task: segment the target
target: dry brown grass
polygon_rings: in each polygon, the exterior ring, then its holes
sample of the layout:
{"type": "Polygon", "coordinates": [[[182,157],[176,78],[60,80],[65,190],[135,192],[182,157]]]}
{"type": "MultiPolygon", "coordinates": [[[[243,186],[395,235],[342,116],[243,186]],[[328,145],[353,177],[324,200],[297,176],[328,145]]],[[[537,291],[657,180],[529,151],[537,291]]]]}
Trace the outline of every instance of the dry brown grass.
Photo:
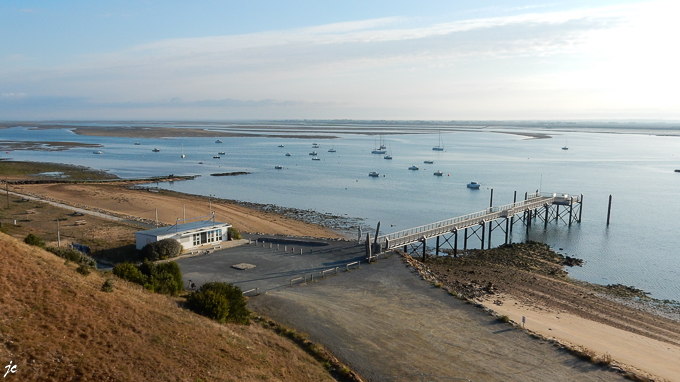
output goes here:
{"type": "Polygon", "coordinates": [[[116,279],[113,293],[102,292],[101,288],[108,276],[96,272],[84,277],[74,271],[75,266],[66,264],[60,258],[0,233],[0,361],[4,366],[10,361],[18,365],[14,380],[62,381],[67,380],[129,381],[333,381],[323,367],[295,345],[258,325],[220,325],[178,307],[176,301],[164,296],[152,294],[137,286],[116,279]]]}

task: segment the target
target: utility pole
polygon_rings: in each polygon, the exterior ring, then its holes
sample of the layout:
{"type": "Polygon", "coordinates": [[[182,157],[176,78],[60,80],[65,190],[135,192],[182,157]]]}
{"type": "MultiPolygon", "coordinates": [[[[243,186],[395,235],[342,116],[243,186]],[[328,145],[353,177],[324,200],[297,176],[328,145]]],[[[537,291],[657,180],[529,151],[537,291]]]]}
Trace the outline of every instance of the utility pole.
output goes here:
{"type": "Polygon", "coordinates": [[[183,218],[184,222],[186,219],[185,206],[183,203],[183,218]]]}
{"type": "Polygon", "coordinates": [[[157,207],[155,210],[155,222],[157,228],[158,226],[158,216],[157,207]]]}

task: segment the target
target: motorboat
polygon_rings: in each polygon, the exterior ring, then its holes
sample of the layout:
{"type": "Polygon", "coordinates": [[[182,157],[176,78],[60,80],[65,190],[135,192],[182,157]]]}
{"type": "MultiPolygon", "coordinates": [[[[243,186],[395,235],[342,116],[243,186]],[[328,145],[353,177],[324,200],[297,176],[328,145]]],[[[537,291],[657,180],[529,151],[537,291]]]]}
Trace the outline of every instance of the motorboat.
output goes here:
{"type": "Polygon", "coordinates": [[[141,145],[141,143],[139,142],[135,142],[134,145],[141,145]]]}
{"type": "Polygon", "coordinates": [[[283,148],[284,146],[285,145],[282,144],[278,145],[278,147],[283,148]]]}
{"type": "Polygon", "coordinates": [[[94,154],[103,154],[103,152],[101,151],[93,151],[94,154]]]}
{"type": "Polygon", "coordinates": [[[443,176],[443,172],[439,171],[437,171],[433,173],[435,174],[433,175],[438,176],[443,176]]]}
{"type": "Polygon", "coordinates": [[[427,164],[434,164],[434,161],[430,160],[425,160],[424,163],[427,164]]]}
{"type": "Polygon", "coordinates": [[[160,152],[160,149],[156,148],[152,149],[153,152],[160,152]]]}
{"type": "Polygon", "coordinates": [[[278,169],[282,169],[284,168],[280,165],[277,165],[273,168],[278,169]]]}
{"type": "Polygon", "coordinates": [[[217,143],[223,143],[223,141],[219,139],[218,139],[214,142],[217,143]]]}
{"type": "Polygon", "coordinates": [[[288,152],[284,155],[286,156],[290,156],[293,155],[289,152],[288,152]]]}
{"type": "Polygon", "coordinates": [[[336,151],[336,149],[332,148],[328,150],[328,152],[333,153],[337,152],[336,151]]]}
{"type": "Polygon", "coordinates": [[[379,173],[374,171],[371,172],[370,171],[368,175],[371,177],[379,177],[379,173]]]}
{"type": "Polygon", "coordinates": [[[312,148],[319,148],[320,147],[319,144],[315,143],[313,143],[312,148]]]}
{"type": "Polygon", "coordinates": [[[412,170],[419,170],[419,167],[418,167],[414,165],[411,166],[407,169],[412,170]]]}
{"type": "Polygon", "coordinates": [[[215,159],[220,159],[220,156],[216,155],[212,157],[215,159]]]}
{"type": "Polygon", "coordinates": [[[308,154],[311,155],[316,156],[317,154],[317,152],[315,151],[311,152],[308,154]]]}
{"type": "Polygon", "coordinates": [[[226,155],[226,153],[222,151],[217,153],[219,154],[217,155],[226,155]]]}
{"type": "Polygon", "coordinates": [[[474,181],[473,181],[468,184],[467,183],[467,188],[475,189],[479,189],[480,188],[480,184],[474,181]]]}
{"type": "Polygon", "coordinates": [[[319,158],[315,156],[315,157],[312,158],[312,160],[316,161],[320,161],[320,158],[319,158]]]}

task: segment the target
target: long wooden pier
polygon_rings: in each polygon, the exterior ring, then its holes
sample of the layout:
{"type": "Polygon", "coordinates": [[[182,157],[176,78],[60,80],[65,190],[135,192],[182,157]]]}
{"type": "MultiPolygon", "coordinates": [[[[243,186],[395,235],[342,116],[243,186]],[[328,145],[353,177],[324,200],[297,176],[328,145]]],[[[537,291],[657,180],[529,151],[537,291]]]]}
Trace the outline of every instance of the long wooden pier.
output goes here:
{"type": "Polygon", "coordinates": [[[404,252],[408,252],[408,245],[422,246],[423,259],[426,255],[426,244],[428,239],[436,238],[436,251],[438,256],[441,244],[446,244],[450,246],[454,253],[458,253],[458,236],[460,232],[463,236],[463,251],[467,250],[468,239],[475,237],[479,238],[483,250],[488,236],[488,247],[491,246],[492,231],[500,229],[504,233],[506,245],[511,239],[510,234],[515,224],[520,223],[524,225],[528,231],[533,221],[542,221],[546,227],[549,221],[562,221],[569,225],[574,221],[580,223],[581,217],[583,195],[575,196],[567,194],[547,193],[536,192],[532,194],[525,194],[525,200],[517,201],[515,192],[515,202],[501,206],[495,207],[491,206],[485,210],[380,236],[375,236],[372,244],[368,233],[366,239],[366,252],[369,260],[381,253],[403,247],[404,252]],[[442,243],[440,238],[445,239],[442,243]]]}

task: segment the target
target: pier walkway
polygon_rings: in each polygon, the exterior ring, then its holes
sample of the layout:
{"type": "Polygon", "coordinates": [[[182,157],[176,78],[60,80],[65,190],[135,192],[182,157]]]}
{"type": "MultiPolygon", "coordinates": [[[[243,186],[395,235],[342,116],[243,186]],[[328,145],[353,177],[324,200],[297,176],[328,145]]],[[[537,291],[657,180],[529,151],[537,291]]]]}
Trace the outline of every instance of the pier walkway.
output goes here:
{"type": "Polygon", "coordinates": [[[525,195],[525,200],[496,207],[490,207],[484,210],[445,220],[375,237],[372,245],[367,234],[367,258],[371,259],[375,255],[394,249],[402,247],[407,252],[407,246],[413,244],[423,244],[423,253],[425,257],[425,244],[429,238],[437,238],[437,252],[439,252],[441,235],[448,242],[451,237],[446,239],[446,235],[455,236],[453,245],[454,253],[457,253],[458,235],[460,231],[464,231],[464,250],[467,250],[467,240],[473,236],[477,236],[481,241],[481,248],[484,249],[485,238],[488,231],[488,244],[491,245],[491,234],[493,230],[500,229],[505,233],[505,243],[508,243],[510,233],[514,224],[520,222],[524,224],[528,230],[531,225],[532,220],[541,219],[546,226],[549,220],[562,220],[569,225],[574,221],[581,222],[581,206],[583,195],[575,196],[567,194],[547,193],[535,193],[525,195]],[[564,207],[560,213],[560,205],[564,207]]]}

